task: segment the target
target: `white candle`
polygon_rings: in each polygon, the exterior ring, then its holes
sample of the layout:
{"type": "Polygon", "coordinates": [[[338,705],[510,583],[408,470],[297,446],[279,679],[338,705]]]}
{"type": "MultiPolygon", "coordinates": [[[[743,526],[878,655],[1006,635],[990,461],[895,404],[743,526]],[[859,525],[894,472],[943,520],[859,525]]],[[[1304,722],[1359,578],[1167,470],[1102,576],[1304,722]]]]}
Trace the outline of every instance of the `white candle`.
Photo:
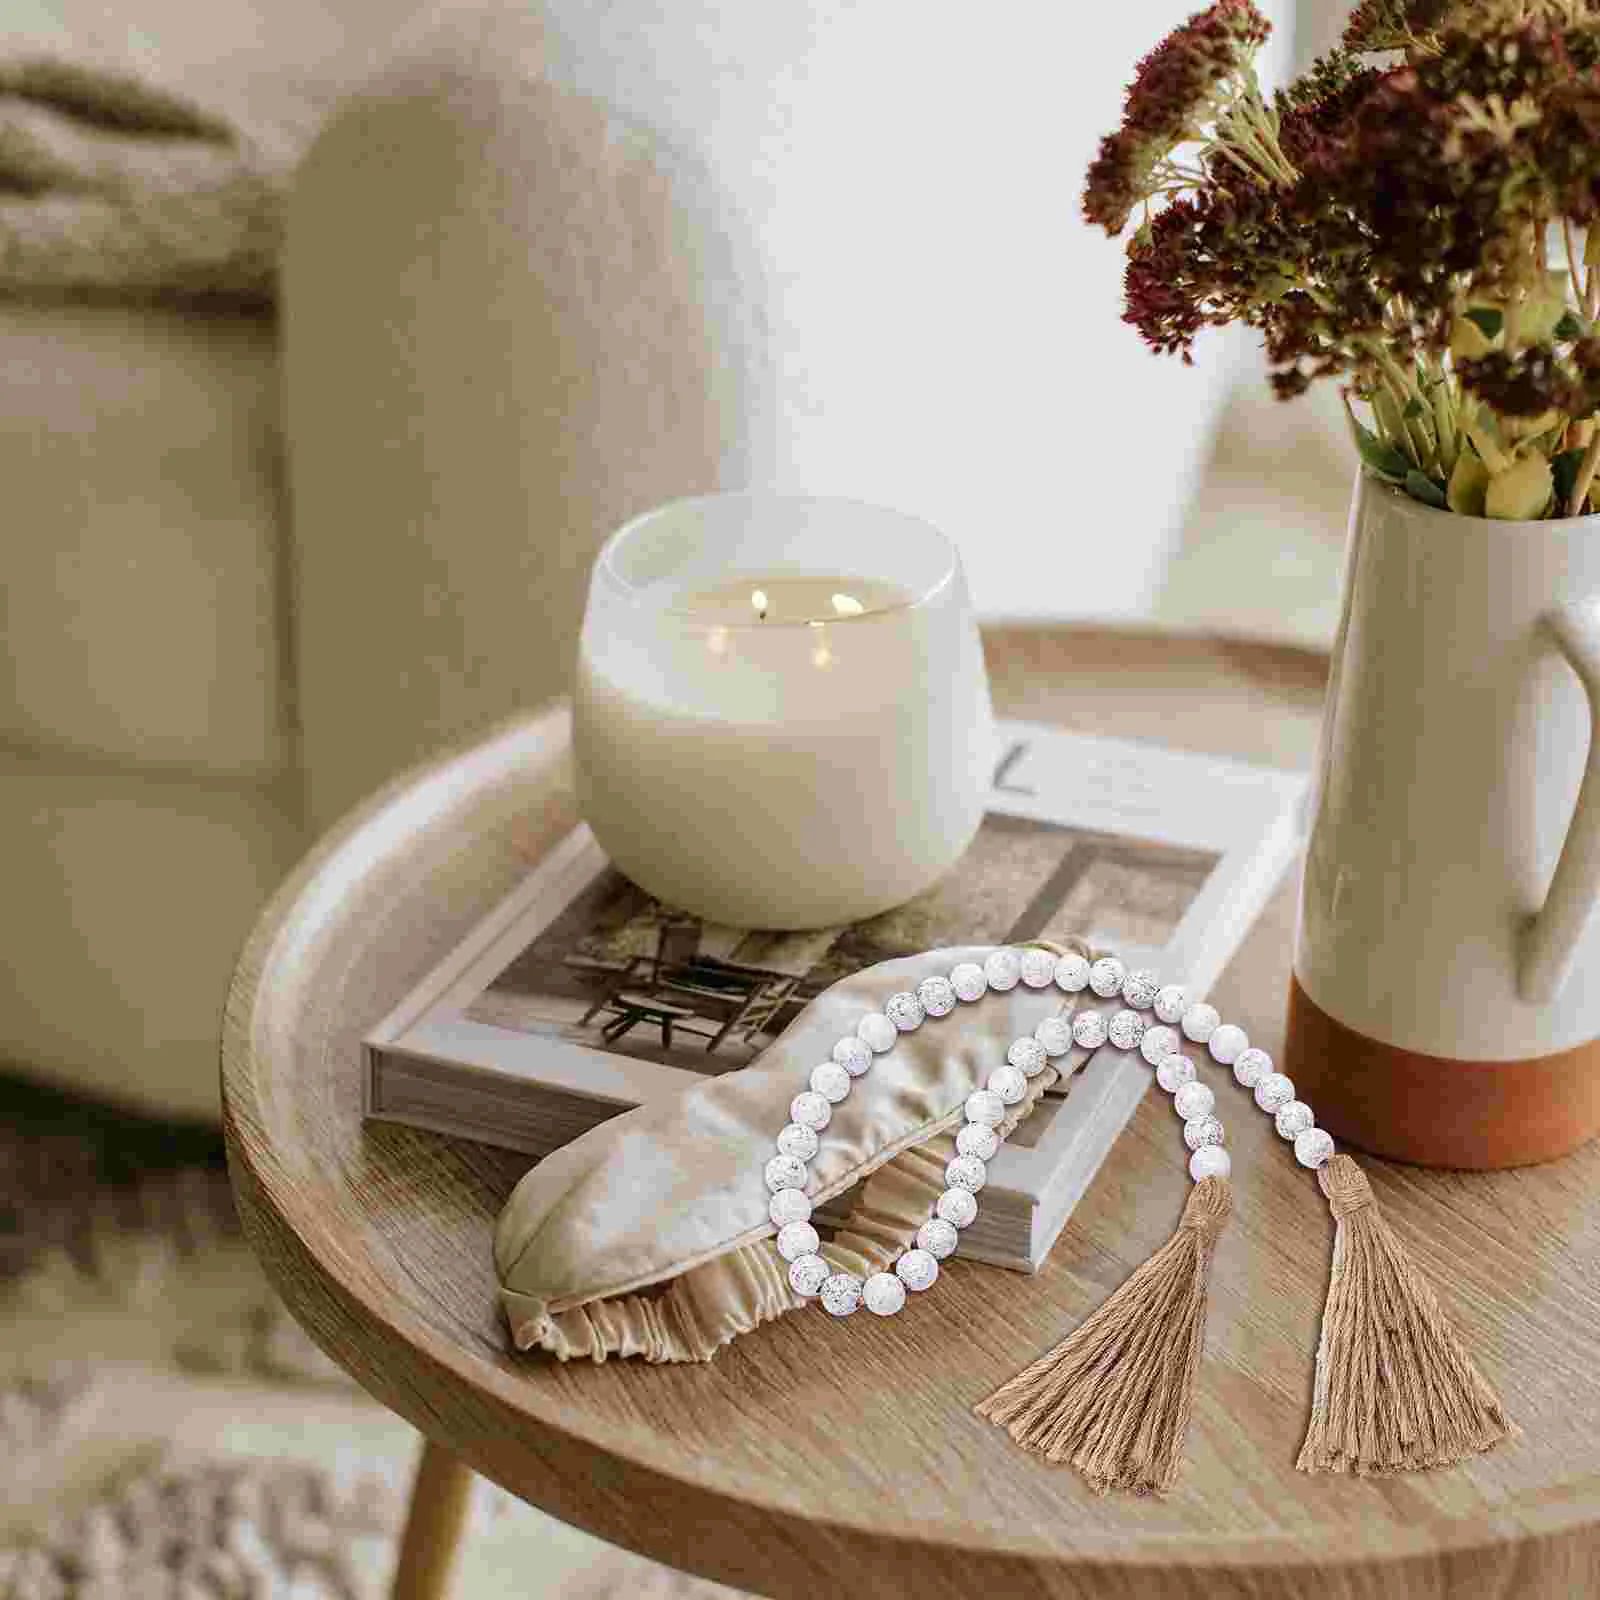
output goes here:
{"type": "Polygon", "coordinates": [[[901,903],[930,884],[958,858],[981,820],[993,757],[992,718],[978,637],[954,547],[933,529],[909,517],[848,502],[730,494],[672,503],[626,527],[607,543],[596,565],[580,648],[575,707],[580,803],[602,845],[621,869],[650,893],[707,920],[745,927],[809,929],[854,920],[901,903]]]}

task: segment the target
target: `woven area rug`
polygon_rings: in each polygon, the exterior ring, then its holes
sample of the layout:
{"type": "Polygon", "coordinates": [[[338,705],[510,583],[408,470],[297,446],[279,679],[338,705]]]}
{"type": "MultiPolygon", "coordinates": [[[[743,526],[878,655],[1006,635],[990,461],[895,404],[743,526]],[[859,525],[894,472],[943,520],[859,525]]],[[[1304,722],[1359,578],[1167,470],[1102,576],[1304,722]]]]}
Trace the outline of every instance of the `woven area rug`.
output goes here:
{"type": "MultiPolygon", "coordinates": [[[[0,1600],[373,1600],[387,1592],[418,1438],[410,1428],[367,1398],[312,1346],[274,1296],[239,1233],[217,1135],[207,1130],[171,1131],[0,1075],[0,1540],[0,1600]]],[[[566,1527],[480,1482],[455,1594],[461,1600],[728,1599],[734,1592],[681,1576],[566,1527]]]]}

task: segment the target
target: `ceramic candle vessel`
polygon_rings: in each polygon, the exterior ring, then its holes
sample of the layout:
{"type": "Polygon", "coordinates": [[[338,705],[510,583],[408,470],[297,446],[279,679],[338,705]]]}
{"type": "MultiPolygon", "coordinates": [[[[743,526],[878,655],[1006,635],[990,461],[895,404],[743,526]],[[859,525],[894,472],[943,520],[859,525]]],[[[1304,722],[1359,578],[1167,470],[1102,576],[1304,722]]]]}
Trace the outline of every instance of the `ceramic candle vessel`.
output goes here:
{"type": "Polygon", "coordinates": [[[1600,1129],[1600,924],[1591,914],[1600,882],[1600,741],[1591,736],[1600,670],[1600,517],[1503,523],[1436,511],[1363,475],[1354,496],[1343,609],[1328,697],[1295,960],[1285,1069],[1332,1133],[1381,1154],[1436,1165],[1493,1168],[1562,1155],[1600,1129]]]}
{"type": "Polygon", "coordinates": [[[656,897],[710,921],[752,928],[815,928],[856,920],[904,902],[942,875],[964,850],[981,820],[994,756],[993,722],[980,644],[956,551],[939,532],[914,518],[845,501],[739,493],[678,501],[647,514],[611,537],[596,562],[580,645],[574,706],[580,804],[603,847],[627,875],[656,897]]]}

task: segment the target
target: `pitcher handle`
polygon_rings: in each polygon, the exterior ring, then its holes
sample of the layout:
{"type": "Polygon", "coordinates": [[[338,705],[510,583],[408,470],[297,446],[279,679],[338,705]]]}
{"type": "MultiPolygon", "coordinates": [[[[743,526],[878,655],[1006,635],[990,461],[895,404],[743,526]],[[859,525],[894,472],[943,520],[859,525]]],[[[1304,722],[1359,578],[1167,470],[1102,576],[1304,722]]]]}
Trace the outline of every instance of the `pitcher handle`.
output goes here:
{"type": "Polygon", "coordinates": [[[1586,767],[1573,814],[1543,908],[1523,929],[1517,988],[1523,1001],[1541,1005],[1554,999],[1569,976],[1583,932],[1600,891],[1600,597],[1594,597],[1549,613],[1544,620],[1549,632],[1584,687],[1590,708],[1591,734],[1586,767]]]}

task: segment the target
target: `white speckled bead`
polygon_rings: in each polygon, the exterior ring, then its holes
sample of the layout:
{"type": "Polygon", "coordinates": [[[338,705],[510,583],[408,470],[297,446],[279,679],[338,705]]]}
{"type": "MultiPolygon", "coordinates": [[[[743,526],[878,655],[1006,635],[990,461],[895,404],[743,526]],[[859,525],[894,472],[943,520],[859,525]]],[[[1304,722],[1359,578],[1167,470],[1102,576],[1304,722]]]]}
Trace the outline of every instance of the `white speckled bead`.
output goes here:
{"type": "Polygon", "coordinates": [[[905,1285],[895,1273],[884,1272],[875,1274],[867,1279],[862,1289],[862,1302],[870,1313],[883,1317],[893,1316],[904,1307],[907,1293],[905,1285]]]}
{"type": "Polygon", "coordinates": [[[781,1190],[794,1189],[803,1189],[807,1181],[807,1167],[805,1162],[795,1157],[780,1154],[772,1157],[766,1164],[764,1171],[764,1179],[770,1192],[775,1193],[781,1190]]]}
{"type": "Polygon", "coordinates": [[[803,1256],[816,1254],[820,1247],[820,1237],[810,1221],[792,1223],[784,1226],[777,1235],[777,1248],[785,1260],[792,1263],[803,1256]]]}
{"type": "Polygon", "coordinates": [[[854,1313],[860,1305],[863,1285],[860,1279],[848,1273],[834,1273],[825,1280],[821,1287],[820,1294],[821,1303],[828,1313],[836,1317],[846,1317],[854,1313]]]}
{"type": "Polygon", "coordinates": [[[1223,1144],[1225,1135],[1223,1124],[1214,1115],[1208,1114],[1185,1122],[1183,1132],[1185,1143],[1191,1151],[1208,1146],[1223,1144]]]}
{"type": "Polygon", "coordinates": [[[1073,1044],[1070,1019],[1054,1016],[1043,1020],[1036,1027],[1034,1037],[1042,1047],[1047,1057],[1057,1057],[1067,1052],[1073,1044]]]}
{"type": "Polygon", "coordinates": [[[1176,1051],[1162,1058],[1157,1067],[1156,1078],[1160,1087],[1169,1093],[1176,1093],[1182,1086],[1195,1080],[1196,1072],[1193,1062],[1186,1056],[1176,1051]]]}
{"type": "Polygon", "coordinates": [[[983,967],[975,963],[965,962],[954,967],[950,975],[950,983],[960,1001],[972,1002],[981,998],[987,992],[988,982],[983,967]]]}
{"type": "Polygon", "coordinates": [[[1122,984],[1122,996],[1128,1006],[1136,1010],[1146,1010],[1151,1008],[1160,989],[1158,974],[1149,969],[1141,969],[1127,973],[1122,984]]]}
{"type": "Polygon", "coordinates": [[[956,1148],[961,1155],[975,1157],[983,1162],[993,1158],[1000,1146],[1000,1137],[994,1128],[985,1124],[968,1122],[963,1125],[956,1135],[956,1148]]]}
{"type": "Polygon", "coordinates": [[[919,1292],[930,1288],[939,1275],[939,1263],[930,1252],[918,1248],[907,1251],[896,1260],[894,1269],[896,1274],[909,1290],[919,1292]]]}
{"type": "Polygon", "coordinates": [[[1107,1036],[1106,1018],[1099,1011],[1086,1011],[1075,1014],[1072,1024],[1073,1037],[1076,1044],[1085,1048],[1093,1049],[1105,1044],[1107,1036]]]}
{"type": "Polygon", "coordinates": [[[989,987],[998,992],[1005,992],[1014,988],[1020,980],[1021,968],[1020,956],[1015,950],[1004,948],[992,952],[984,961],[984,971],[989,987]]]}
{"type": "Polygon", "coordinates": [[[1159,989],[1154,1002],[1154,1010],[1157,1017],[1161,1022],[1169,1025],[1178,1023],[1187,1007],[1187,993],[1183,987],[1176,985],[1168,985],[1159,989]]]}
{"type": "Polygon", "coordinates": [[[1298,1134],[1294,1142],[1294,1153],[1298,1162],[1309,1169],[1321,1168],[1331,1157],[1335,1148],[1333,1139],[1325,1130],[1313,1127],[1298,1134]]]}
{"type": "Polygon", "coordinates": [[[857,1024],[857,1036],[876,1054],[880,1054],[892,1048],[898,1036],[898,1030],[884,1013],[867,1013],[857,1024]]]}
{"type": "Polygon", "coordinates": [[[973,1193],[980,1193],[986,1181],[986,1168],[983,1161],[974,1156],[959,1155],[947,1164],[945,1175],[947,1187],[964,1189],[973,1193]]]}
{"type": "Polygon", "coordinates": [[[1186,1122],[1209,1114],[1214,1110],[1215,1096],[1210,1086],[1195,1080],[1181,1085],[1172,1098],[1175,1112],[1186,1122]]]}
{"type": "Polygon", "coordinates": [[[853,1077],[858,1077],[869,1071],[873,1058],[873,1052],[858,1036],[852,1035],[841,1039],[833,1046],[832,1059],[840,1065],[853,1077]]]}
{"type": "Polygon", "coordinates": [[[970,1122],[995,1127],[1005,1119],[1005,1104],[998,1094],[986,1088],[980,1088],[969,1094],[965,1103],[965,1119],[970,1122]]]}
{"type": "Polygon", "coordinates": [[[1029,946],[1020,952],[1020,967],[1021,981],[1026,987],[1036,989],[1047,987],[1053,982],[1057,958],[1051,951],[1029,946]]]}
{"type": "Polygon", "coordinates": [[[968,1191],[963,1189],[948,1189],[940,1195],[935,1208],[938,1217],[959,1229],[968,1226],[977,1215],[978,1205],[976,1198],[968,1191]]]}
{"type": "Polygon", "coordinates": [[[1091,967],[1087,959],[1080,954],[1070,953],[1058,959],[1054,972],[1054,980],[1058,988],[1067,993],[1079,993],[1088,985],[1091,967]]]}
{"type": "Polygon", "coordinates": [[[791,1122],[780,1131],[776,1141],[777,1148],[781,1154],[794,1157],[802,1161],[808,1161],[816,1155],[821,1143],[816,1130],[803,1124],[791,1122]]]}
{"type": "Polygon", "coordinates": [[[1231,1171],[1231,1160],[1226,1149],[1220,1146],[1208,1145],[1197,1150],[1190,1156],[1189,1171],[1192,1179],[1197,1182],[1209,1177],[1226,1179],[1231,1171]]]}
{"type": "Polygon", "coordinates": [[[1253,1089],[1261,1078],[1274,1070],[1273,1058],[1265,1051],[1253,1046],[1241,1052],[1232,1063],[1233,1076],[1241,1087],[1253,1089]]]}
{"type": "Polygon", "coordinates": [[[1207,1043],[1207,1047],[1214,1060],[1223,1065],[1229,1065],[1248,1048],[1249,1042],[1245,1030],[1234,1024],[1224,1023],[1214,1029],[1207,1043]]]}
{"type": "Polygon", "coordinates": [[[821,1094],[831,1103],[838,1104],[848,1096],[852,1080],[847,1070],[836,1062],[828,1061],[813,1068],[809,1080],[811,1089],[821,1094]]]}
{"type": "Polygon", "coordinates": [[[1009,1065],[1018,1070],[1026,1077],[1036,1076],[1046,1065],[1048,1057],[1044,1046],[1036,1037],[1022,1036],[1013,1041],[1008,1048],[1006,1060],[1009,1065]]]}
{"type": "Polygon", "coordinates": [[[927,1015],[925,1007],[916,993],[906,991],[892,994],[884,1004],[884,1013],[899,1032],[910,1032],[920,1027],[927,1015]]]}
{"type": "Polygon", "coordinates": [[[954,1252],[958,1244],[959,1234],[954,1225],[942,1218],[934,1217],[923,1223],[919,1229],[916,1238],[918,1247],[925,1250],[939,1260],[946,1259],[954,1252]]]}
{"type": "Polygon", "coordinates": [[[1204,1002],[1196,1002],[1185,1010],[1181,1019],[1181,1025],[1184,1035],[1195,1043],[1205,1044],[1220,1022],[1220,1016],[1216,1008],[1204,1002]]]}
{"type": "Polygon", "coordinates": [[[779,1229],[792,1223],[808,1221],[812,1213],[812,1201],[800,1188],[781,1189],[773,1195],[769,1204],[769,1218],[779,1229]]]}
{"type": "Polygon", "coordinates": [[[1018,1066],[1007,1063],[993,1070],[986,1080],[985,1087],[998,1096],[1008,1106],[1020,1103],[1027,1095],[1027,1078],[1018,1066]]]}
{"type": "Polygon", "coordinates": [[[1122,1051],[1131,1051],[1140,1045],[1146,1030],[1146,1024],[1136,1011],[1122,1010],[1113,1015],[1107,1026],[1108,1038],[1113,1047],[1122,1051]]]}
{"type": "Polygon", "coordinates": [[[1273,1114],[1295,1098],[1294,1086],[1291,1079],[1282,1073],[1274,1072],[1261,1077],[1253,1090],[1256,1103],[1263,1112],[1273,1114]]]}
{"type": "Polygon", "coordinates": [[[808,1089],[795,1096],[790,1105],[790,1116],[793,1121],[817,1131],[825,1129],[831,1119],[831,1105],[827,1098],[813,1090],[808,1089]]]}
{"type": "Polygon", "coordinates": [[[958,1005],[958,996],[949,978],[935,976],[924,980],[918,985],[917,996],[927,1017],[940,1018],[950,1013],[958,1005]]]}
{"type": "Polygon", "coordinates": [[[1181,1038],[1174,1028],[1165,1025],[1147,1026],[1140,1043],[1141,1054],[1151,1066],[1156,1067],[1165,1057],[1178,1051],[1181,1046],[1181,1038]]]}
{"type": "Polygon", "coordinates": [[[788,1273],[789,1283],[796,1293],[807,1298],[813,1298],[819,1294],[823,1285],[831,1275],[832,1269],[819,1254],[800,1257],[790,1265],[788,1273]]]}
{"type": "Polygon", "coordinates": [[[1309,1105],[1298,1100],[1291,1100],[1279,1108],[1275,1115],[1275,1127],[1279,1136],[1287,1140],[1292,1140],[1315,1125],[1314,1113],[1309,1105]]]}
{"type": "Polygon", "coordinates": [[[1126,975],[1126,966],[1115,957],[1104,957],[1094,963],[1090,969],[1089,986],[1094,993],[1102,998],[1109,998],[1119,995],[1126,975]]]}

